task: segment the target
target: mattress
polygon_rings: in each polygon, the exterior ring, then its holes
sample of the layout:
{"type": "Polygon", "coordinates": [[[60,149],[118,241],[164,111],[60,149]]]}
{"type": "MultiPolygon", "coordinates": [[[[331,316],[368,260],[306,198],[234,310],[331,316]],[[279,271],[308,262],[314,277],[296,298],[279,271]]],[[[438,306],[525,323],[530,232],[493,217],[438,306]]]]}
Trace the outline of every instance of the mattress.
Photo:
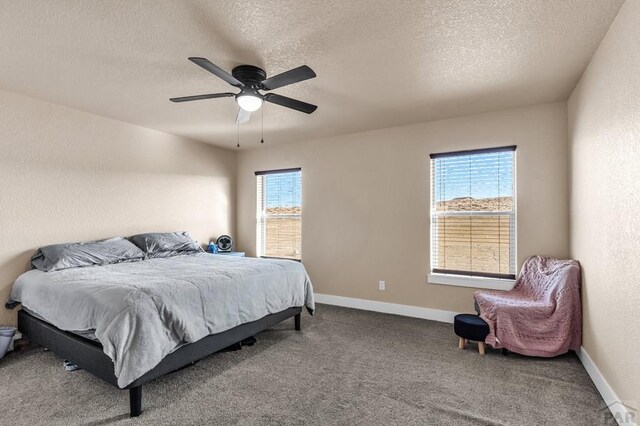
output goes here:
{"type": "Polygon", "coordinates": [[[48,272],[33,270],[21,275],[13,285],[10,301],[19,302],[33,314],[60,329],[73,332],[84,337],[93,335],[102,344],[104,353],[113,360],[119,387],[125,387],[154,367],[167,355],[182,345],[195,342],[208,335],[222,332],[244,323],[251,322],[292,307],[307,307],[311,313],[315,309],[312,284],[302,263],[289,260],[263,259],[210,255],[206,252],[189,255],[152,259],[135,262],[67,269],[48,272]]]}
{"type": "MultiPolygon", "coordinates": [[[[66,331],[75,335],[95,342],[99,342],[95,334],[95,329],[94,329],[84,331],[82,330],[66,330],[66,331]]],[[[46,322],[47,320],[36,313],[31,311],[28,309],[23,307],[23,310],[31,315],[36,318],[46,322]]]]}

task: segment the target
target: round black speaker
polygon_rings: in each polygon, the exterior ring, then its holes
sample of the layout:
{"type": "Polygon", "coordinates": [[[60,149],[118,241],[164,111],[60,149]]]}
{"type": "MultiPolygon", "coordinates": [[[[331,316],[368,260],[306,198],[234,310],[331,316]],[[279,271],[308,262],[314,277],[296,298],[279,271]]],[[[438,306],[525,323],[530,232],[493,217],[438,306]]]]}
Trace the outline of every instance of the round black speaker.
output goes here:
{"type": "Polygon", "coordinates": [[[233,242],[230,236],[226,235],[222,235],[217,239],[216,244],[217,245],[220,252],[228,252],[232,251],[233,242]]]}

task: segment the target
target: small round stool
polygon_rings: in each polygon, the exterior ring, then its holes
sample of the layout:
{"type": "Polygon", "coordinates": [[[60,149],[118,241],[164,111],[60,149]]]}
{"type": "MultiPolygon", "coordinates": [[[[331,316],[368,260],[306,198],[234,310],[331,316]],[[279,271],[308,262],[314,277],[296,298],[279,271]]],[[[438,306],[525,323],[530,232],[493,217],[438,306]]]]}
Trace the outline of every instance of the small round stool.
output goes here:
{"type": "Polygon", "coordinates": [[[485,345],[484,341],[489,333],[489,327],[487,323],[477,315],[469,314],[459,314],[454,317],[454,331],[457,336],[459,336],[459,349],[464,349],[468,341],[476,341],[478,344],[479,353],[484,356],[485,352],[485,345]]]}

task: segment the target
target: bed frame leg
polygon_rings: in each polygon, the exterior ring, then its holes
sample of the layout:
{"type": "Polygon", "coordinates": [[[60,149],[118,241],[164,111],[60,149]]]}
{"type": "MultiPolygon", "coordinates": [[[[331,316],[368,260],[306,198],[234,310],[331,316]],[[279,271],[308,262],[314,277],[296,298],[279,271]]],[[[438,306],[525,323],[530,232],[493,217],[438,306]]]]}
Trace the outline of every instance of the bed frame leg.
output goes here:
{"type": "Polygon", "coordinates": [[[129,389],[130,407],[130,417],[135,417],[139,416],[142,412],[142,385],[129,389]]]}
{"type": "Polygon", "coordinates": [[[301,329],[301,314],[299,313],[300,314],[296,314],[294,318],[295,324],[295,329],[296,331],[300,331],[301,329]]]}

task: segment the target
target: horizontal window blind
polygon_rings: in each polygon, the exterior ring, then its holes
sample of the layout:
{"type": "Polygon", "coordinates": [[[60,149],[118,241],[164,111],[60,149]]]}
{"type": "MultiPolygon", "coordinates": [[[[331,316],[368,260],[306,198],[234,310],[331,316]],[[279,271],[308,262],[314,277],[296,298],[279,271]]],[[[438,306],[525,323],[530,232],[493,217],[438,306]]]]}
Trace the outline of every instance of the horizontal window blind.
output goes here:
{"type": "Polygon", "coordinates": [[[256,172],[257,198],[257,251],[259,256],[295,259],[301,259],[301,226],[302,216],[301,193],[301,169],[287,169],[256,172]]]}
{"type": "Polygon", "coordinates": [[[516,214],[515,191],[515,146],[469,151],[464,151],[431,155],[431,269],[433,273],[438,273],[485,277],[514,279],[516,268],[516,214]]]}

